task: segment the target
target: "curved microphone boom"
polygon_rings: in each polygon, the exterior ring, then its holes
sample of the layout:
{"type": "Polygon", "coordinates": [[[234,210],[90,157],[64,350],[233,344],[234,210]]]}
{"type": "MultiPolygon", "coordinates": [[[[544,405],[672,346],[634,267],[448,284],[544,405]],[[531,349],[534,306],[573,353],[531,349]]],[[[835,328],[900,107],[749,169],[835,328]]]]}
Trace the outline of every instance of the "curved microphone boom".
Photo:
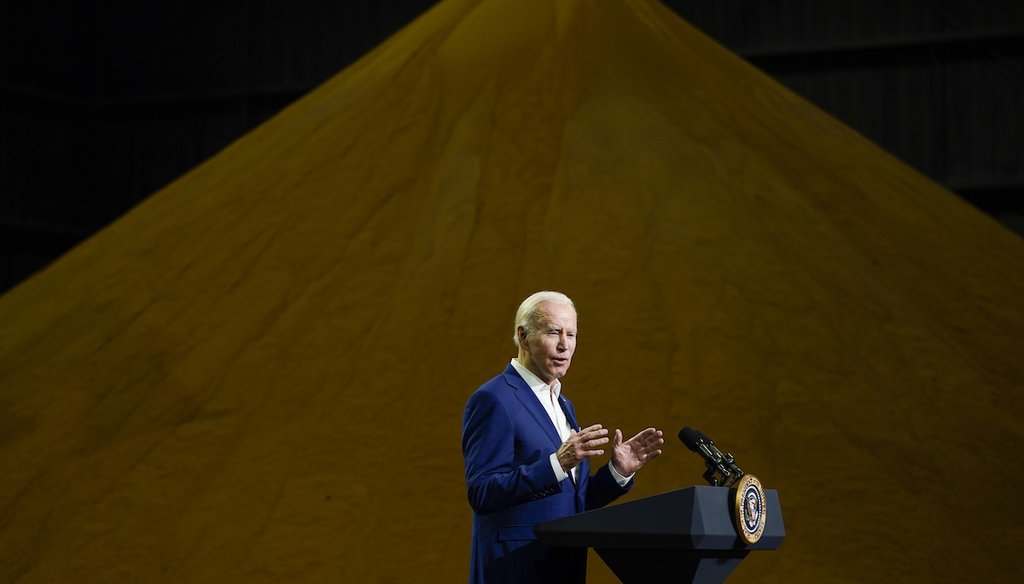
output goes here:
{"type": "Polygon", "coordinates": [[[687,448],[701,456],[708,470],[702,476],[711,486],[730,486],[742,477],[744,473],[735,463],[735,459],[731,453],[723,453],[717,448],[712,440],[701,432],[687,426],[679,432],[679,438],[687,448]]]}

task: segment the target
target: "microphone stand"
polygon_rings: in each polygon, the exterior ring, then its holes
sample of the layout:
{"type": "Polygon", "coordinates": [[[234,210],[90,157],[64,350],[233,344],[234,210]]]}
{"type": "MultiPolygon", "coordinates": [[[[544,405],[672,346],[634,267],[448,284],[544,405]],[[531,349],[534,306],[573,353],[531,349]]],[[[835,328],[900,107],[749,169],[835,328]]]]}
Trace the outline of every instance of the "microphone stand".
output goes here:
{"type": "Polygon", "coordinates": [[[704,435],[700,434],[702,440],[698,446],[703,456],[707,470],[702,476],[711,486],[722,486],[731,487],[745,474],[735,463],[735,459],[731,453],[723,453],[714,446],[714,442],[704,435]]]}

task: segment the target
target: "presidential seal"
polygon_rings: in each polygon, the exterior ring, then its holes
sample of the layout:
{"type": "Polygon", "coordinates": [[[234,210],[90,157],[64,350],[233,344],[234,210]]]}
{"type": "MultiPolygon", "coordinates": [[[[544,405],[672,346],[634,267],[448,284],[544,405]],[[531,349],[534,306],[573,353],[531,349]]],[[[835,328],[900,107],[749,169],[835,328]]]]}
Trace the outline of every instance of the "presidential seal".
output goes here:
{"type": "Polygon", "coordinates": [[[766,512],[765,493],[759,480],[753,475],[745,474],[736,485],[735,498],[734,502],[736,525],[738,533],[746,544],[752,545],[758,542],[763,534],[765,526],[766,512]]]}

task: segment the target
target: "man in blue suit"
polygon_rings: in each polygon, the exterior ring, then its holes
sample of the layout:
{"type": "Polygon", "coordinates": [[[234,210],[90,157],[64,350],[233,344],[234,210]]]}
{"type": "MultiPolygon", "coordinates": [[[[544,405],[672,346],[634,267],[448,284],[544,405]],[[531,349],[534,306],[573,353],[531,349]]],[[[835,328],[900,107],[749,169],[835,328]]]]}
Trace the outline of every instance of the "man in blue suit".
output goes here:
{"type": "Polygon", "coordinates": [[[474,584],[585,583],[586,549],[548,548],[537,541],[532,528],[535,524],[604,506],[631,489],[633,474],[661,453],[662,432],[649,427],[626,442],[617,428],[612,439],[611,461],[590,477],[589,458],[602,455],[609,440],[608,430],[597,424],[580,429],[572,403],[561,394],[561,379],[569,369],[576,346],[577,318],[573,303],[565,294],[547,291],[532,295],[521,303],[516,316],[514,341],[520,351],[503,373],[487,382],[470,396],[464,412],[462,444],[469,501],[474,513],[470,582],[474,584]]]}

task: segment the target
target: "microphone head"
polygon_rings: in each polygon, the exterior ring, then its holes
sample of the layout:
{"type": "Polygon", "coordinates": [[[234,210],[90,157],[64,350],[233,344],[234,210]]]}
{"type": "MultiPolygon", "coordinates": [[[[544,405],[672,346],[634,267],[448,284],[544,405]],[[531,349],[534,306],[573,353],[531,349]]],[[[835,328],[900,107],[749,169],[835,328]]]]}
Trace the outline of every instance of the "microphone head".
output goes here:
{"type": "Polygon", "coordinates": [[[682,428],[678,435],[679,438],[688,449],[694,452],[698,452],[698,447],[701,442],[700,433],[692,428],[687,426],[682,428]]]}
{"type": "Polygon", "coordinates": [[[699,430],[695,430],[695,434],[696,434],[698,439],[703,442],[710,445],[714,445],[714,442],[705,434],[699,430]]]}

